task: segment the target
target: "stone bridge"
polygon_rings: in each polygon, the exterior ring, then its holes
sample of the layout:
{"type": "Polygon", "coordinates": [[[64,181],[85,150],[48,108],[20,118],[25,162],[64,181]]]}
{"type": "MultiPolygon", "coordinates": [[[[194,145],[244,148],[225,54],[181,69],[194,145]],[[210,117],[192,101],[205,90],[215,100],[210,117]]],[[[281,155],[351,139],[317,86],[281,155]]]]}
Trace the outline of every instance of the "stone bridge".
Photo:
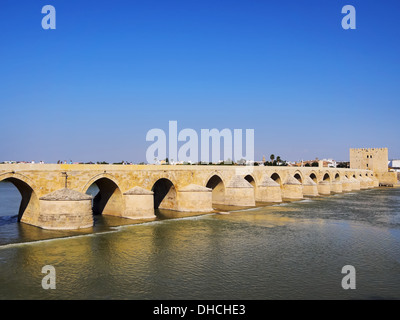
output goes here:
{"type": "Polygon", "coordinates": [[[380,181],[370,170],[317,167],[285,167],[210,165],[149,165],[45,164],[0,164],[0,181],[8,181],[14,184],[22,196],[18,217],[19,221],[46,229],[68,229],[89,228],[93,226],[93,214],[111,215],[134,219],[154,219],[156,208],[193,212],[212,212],[216,206],[224,206],[247,207],[281,201],[287,199],[301,199],[306,196],[315,196],[378,187],[380,181]],[[100,190],[94,198],[86,193],[94,184],[100,190]]]}

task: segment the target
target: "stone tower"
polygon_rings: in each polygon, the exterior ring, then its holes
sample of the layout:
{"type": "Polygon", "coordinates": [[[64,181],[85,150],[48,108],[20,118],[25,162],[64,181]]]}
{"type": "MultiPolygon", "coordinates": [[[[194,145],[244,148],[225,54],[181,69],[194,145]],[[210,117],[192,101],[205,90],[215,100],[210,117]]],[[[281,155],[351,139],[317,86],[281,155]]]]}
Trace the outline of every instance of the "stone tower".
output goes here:
{"type": "Polygon", "coordinates": [[[383,173],[388,172],[388,148],[362,148],[356,149],[352,148],[350,151],[350,168],[355,169],[366,169],[371,170],[375,173],[383,173]]]}

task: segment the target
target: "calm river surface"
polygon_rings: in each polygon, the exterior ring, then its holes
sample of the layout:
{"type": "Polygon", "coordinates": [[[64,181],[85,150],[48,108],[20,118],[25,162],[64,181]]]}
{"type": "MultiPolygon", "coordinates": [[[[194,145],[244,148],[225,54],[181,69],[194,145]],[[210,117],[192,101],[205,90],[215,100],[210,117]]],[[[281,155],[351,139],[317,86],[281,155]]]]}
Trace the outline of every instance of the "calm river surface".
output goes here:
{"type": "Polygon", "coordinates": [[[374,189],[334,195],[222,214],[209,214],[190,217],[168,211],[155,221],[137,224],[132,220],[101,216],[95,218],[95,227],[84,231],[50,231],[19,223],[17,217],[20,195],[11,183],[1,182],[0,187],[0,299],[368,299],[400,299],[400,189],[374,189]],[[340,284],[344,275],[341,271],[346,264],[356,268],[356,290],[344,290],[340,284]],[[56,271],[56,290],[44,290],[41,285],[44,275],[41,271],[44,265],[53,265],[56,271]]]}

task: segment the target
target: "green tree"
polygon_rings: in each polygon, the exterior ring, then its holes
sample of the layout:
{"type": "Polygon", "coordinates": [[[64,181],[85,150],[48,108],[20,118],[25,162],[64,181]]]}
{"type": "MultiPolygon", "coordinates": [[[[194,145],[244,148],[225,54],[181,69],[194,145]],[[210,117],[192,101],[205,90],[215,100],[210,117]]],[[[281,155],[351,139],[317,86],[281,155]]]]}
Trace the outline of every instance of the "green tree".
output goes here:
{"type": "Polygon", "coordinates": [[[340,162],[337,164],[337,168],[349,168],[349,163],[347,162],[340,162]]]}
{"type": "Polygon", "coordinates": [[[273,162],[275,158],[274,154],[271,154],[270,157],[271,162],[273,162]]]}
{"type": "Polygon", "coordinates": [[[311,166],[314,167],[318,167],[318,162],[314,161],[315,162],[312,162],[311,166]]]}

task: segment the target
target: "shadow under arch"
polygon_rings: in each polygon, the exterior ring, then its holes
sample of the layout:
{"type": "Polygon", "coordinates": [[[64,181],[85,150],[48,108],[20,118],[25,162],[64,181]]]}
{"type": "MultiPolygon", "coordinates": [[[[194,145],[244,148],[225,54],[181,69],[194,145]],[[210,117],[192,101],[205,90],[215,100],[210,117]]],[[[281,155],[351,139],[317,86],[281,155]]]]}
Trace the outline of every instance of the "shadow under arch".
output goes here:
{"type": "Polygon", "coordinates": [[[252,186],[254,191],[255,198],[256,198],[257,192],[257,184],[254,178],[251,174],[249,174],[245,176],[244,179],[249,182],[252,186]]]}
{"type": "Polygon", "coordinates": [[[254,177],[251,175],[249,174],[247,175],[243,178],[247,181],[253,186],[254,190],[256,189],[256,183],[254,177]]]}
{"type": "Polygon", "coordinates": [[[39,216],[39,199],[36,193],[30,184],[19,178],[14,176],[7,176],[3,178],[0,177],[0,182],[9,182],[15,186],[21,195],[21,199],[18,212],[17,221],[20,222],[24,222],[30,224],[35,224],[39,216]]]}
{"type": "Polygon", "coordinates": [[[313,172],[308,176],[316,183],[318,183],[317,175],[313,172]]]}
{"type": "Polygon", "coordinates": [[[327,173],[325,173],[323,177],[323,181],[331,182],[331,178],[329,174],[327,173]]]}
{"type": "Polygon", "coordinates": [[[206,184],[206,187],[212,189],[212,203],[215,204],[224,204],[225,202],[225,185],[222,179],[219,175],[215,174],[209,178],[206,184]]]}
{"type": "Polygon", "coordinates": [[[269,177],[276,182],[281,186],[282,186],[282,182],[281,178],[278,173],[274,172],[276,173],[274,173],[269,177]]]}
{"type": "Polygon", "coordinates": [[[109,178],[100,176],[96,179],[92,179],[91,182],[86,185],[86,189],[84,192],[93,196],[92,205],[93,215],[101,215],[99,214],[107,215],[120,216],[123,214],[124,206],[124,202],[122,193],[116,182],[109,178]]]}
{"type": "Polygon", "coordinates": [[[172,181],[166,178],[159,178],[154,184],[151,190],[153,191],[154,195],[154,209],[162,209],[177,210],[177,198],[176,189],[172,181]]]}
{"type": "Polygon", "coordinates": [[[302,175],[301,176],[300,172],[296,172],[294,175],[294,179],[295,177],[301,184],[303,182],[302,175]]]}

